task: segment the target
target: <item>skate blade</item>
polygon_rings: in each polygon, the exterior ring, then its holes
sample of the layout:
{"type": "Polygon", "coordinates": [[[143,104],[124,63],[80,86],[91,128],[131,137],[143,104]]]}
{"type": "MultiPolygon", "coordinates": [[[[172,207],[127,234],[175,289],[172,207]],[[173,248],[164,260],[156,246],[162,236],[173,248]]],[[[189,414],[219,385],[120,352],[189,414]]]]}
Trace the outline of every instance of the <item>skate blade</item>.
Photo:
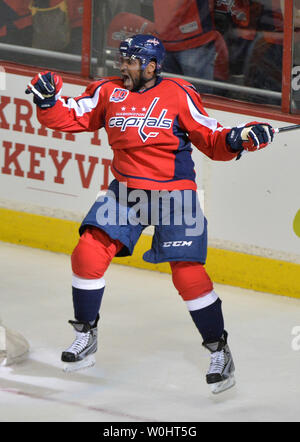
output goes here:
{"type": "Polygon", "coordinates": [[[68,373],[80,370],[94,366],[96,362],[95,357],[94,355],[90,355],[86,357],[83,360],[75,362],[65,363],[63,367],[63,371],[68,373]]]}
{"type": "Polygon", "coordinates": [[[211,392],[214,394],[218,394],[233,387],[234,386],[236,382],[234,376],[232,375],[227,379],[223,381],[213,384],[211,384],[211,392]]]}

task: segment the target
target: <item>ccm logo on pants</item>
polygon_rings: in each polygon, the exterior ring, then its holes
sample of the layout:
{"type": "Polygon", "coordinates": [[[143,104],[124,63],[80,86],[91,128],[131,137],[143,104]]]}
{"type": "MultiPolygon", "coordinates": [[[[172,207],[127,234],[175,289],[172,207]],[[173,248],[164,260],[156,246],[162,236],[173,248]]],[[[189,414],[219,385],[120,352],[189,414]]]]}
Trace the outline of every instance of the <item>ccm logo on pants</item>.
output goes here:
{"type": "Polygon", "coordinates": [[[165,242],[163,243],[163,247],[181,247],[186,246],[188,247],[192,245],[193,241],[168,241],[170,242],[165,242]]]}

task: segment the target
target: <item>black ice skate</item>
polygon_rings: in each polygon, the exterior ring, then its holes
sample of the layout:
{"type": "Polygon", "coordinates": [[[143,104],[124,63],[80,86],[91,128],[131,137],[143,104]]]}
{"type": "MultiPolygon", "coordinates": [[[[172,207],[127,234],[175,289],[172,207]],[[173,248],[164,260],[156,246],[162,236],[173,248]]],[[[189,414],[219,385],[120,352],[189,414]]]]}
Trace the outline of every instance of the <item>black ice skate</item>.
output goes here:
{"type": "Polygon", "coordinates": [[[223,335],[219,341],[210,343],[208,342],[203,342],[203,346],[208,349],[211,353],[211,360],[208,372],[207,371],[206,380],[209,385],[210,384],[212,393],[216,394],[226,390],[234,386],[235,384],[234,372],[235,368],[231,353],[229,347],[227,343],[227,339],[228,333],[224,330],[223,335]]]}
{"type": "Polygon", "coordinates": [[[95,359],[94,354],[97,350],[97,325],[99,318],[99,314],[96,320],[92,326],[88,321],[87,323],[76,321],[68,321],[74,328],[76,335],[75,339],[71,346],[62,353],[61,360],[66,363],[64,366],[63,370],[68,372],[77,370],[93,366],[95,363],[95,359]]]}

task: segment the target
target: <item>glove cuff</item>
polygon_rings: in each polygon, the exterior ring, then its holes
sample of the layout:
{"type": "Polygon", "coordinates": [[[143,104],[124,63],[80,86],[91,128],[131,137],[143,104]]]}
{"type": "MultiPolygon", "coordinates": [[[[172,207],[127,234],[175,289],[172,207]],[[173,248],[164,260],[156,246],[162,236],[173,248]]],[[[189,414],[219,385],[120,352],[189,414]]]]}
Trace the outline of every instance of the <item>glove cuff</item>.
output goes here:
{"type": "Polygon", "coordinates": [[[240,128],[234,127],[227,133],[226,138],[226,142],[230,147],[233,152],[239,152],[243,150],[243,141],[241,137],[241,132],[243,128],[240,128]]]}
{"type": "Polygon", "coordinates": [[[34,95],[33,101],[36,105],[42,109],[46,109],[52,107],[56,104],[56,100],[55,97],[53,97],[46,99],[42,100],[35,96],[34,95]]]}

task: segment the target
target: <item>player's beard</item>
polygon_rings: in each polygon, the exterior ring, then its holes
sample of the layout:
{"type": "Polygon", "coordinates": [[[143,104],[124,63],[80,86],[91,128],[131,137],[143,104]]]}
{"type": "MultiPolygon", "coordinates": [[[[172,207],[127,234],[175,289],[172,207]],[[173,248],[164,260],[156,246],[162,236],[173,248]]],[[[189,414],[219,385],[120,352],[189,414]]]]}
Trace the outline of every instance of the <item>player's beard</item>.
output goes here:
{"type": "Polygon", "coordinates": [[[144,88],[146,89],[145,85],[155,77],[154,75],[151,79],[146,79],[144,76],[144,72],[142,69],[138,78],[134,78],[133,79],[131,75],[126,74],[125,78],[123,78],[125,88],[130,90],[132,92],[137,92],[144,88]]]}

